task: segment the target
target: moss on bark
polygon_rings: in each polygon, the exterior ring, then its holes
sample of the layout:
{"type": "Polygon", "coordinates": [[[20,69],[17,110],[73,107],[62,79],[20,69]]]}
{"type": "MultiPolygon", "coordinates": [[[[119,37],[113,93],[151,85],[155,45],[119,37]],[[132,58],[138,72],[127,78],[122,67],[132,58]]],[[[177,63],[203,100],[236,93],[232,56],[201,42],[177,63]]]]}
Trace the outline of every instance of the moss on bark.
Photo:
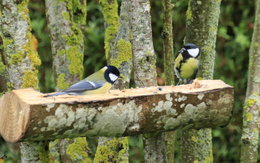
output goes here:
{"type": "MultiPolygon", "coordinates": [[[[118,4],[117,0],[99,0],[100,4],[102,7],[102,11],[105,21],[105,50],[107,61],[110,64],[115,66],[120,69],[121,74],[124,78],[123,80],[119,80],[114,86],[114,88],[128,88],[130,80],[130,73],[132,68],[131,64],[132,60],[132,45],[129,40],[129,35],[127,35],[130,31],[129,32],[128,22],[125,14],[127,10],[126,5],[126,1],[122,0],[120,20],[118,14],[118,4]]],[[[96,153],[94,162],[128,162],[128,137],[121,138],[99,137],[99,145],[96,153]]]]}
{"type": "MultiPolygon", "coordinates": [[[[130,16],[131,34],[133,37],[131,41],[132,42],[133,54],[134,80],[136,87],[140,87],[155,86],[157,85],[156,62],[156,56],[154,50],[152,38],[151,18],[150,11],[150,0],[135,0],[130,3],[129,12],[130,16]]],[[[144,138],[145,162],[165,162],[165,157],[164,152],[165,148],[162,133],[158,134],[147,134],[144,138]]]]}
{"type": "MultiPolygon", "coordinates": [[[[188,9],[186,15],[186,43],[194,43],[199,46],[201,51],[200,62],[200,67],[199,71],[198,76],[204,79],[212,79],[213,77],[215,57],[215,49],[216,37],[218,25],[218,21],[220,13],[220,0],[203,0],[199,1],[195,0],[189,0],[188,9]]],[[[182,142],[182,157],[183,161],[188,162],[213,162],[212,147],[212,138],[211,129],[202,129],[200,130],[189,130],[183,131],[182,142]],[[199,141],[193,141],[197,139],[199,141]]]]}
{"type": "Polygon", "coordinates": [[[118,8],[118,4],[117,0],[99,0],[99,2],[102,7],[102,12],[104,17],[105,23],[105,28],[106,26],[105,33],[105,51],[107,60],[109,61],[111,56],[112,56],[111,51],[111,47],[114,46],[115,39],[117,35],[119,24],[118,8]]]}
{"type": "Polygon", "coordinates": [[[128,138],[125,137],[121,138],[111,138],[101,137],[99,140],[99,144],[97,150],[94,161],[95,163],[106,162],[114,162],[127,163],[129,158],[124,156],[128,153],[128,138]]]}
{"type": "MultiPolygon", "coordinates": [[[[84,45],[84,33],[86,25],[87,7],[87,0],[46,0],[46,12],[48,16],[49,22],[48,26],[49,26],[51,32],[53,60],[54,70],[56,78],[56,90],[62,90],[67,88],[71,85],[79,81],[83,76],[84,66],[83,68],[84,45]]],[[[50,148],[54,153],[54,155],[51,153],[50,157],[54,163],[56,161],[67,162],[65,161],[74,162],[91,162],[91,158],[89,157],[86,149],[88,149],[88,144],[85,138],[76,138],[74,139],[67,139],[51,142],[50,143],[50,148]]]]}
{"type": "MultiPolygon", "coordinates": [[[[29,0],[22,0],[18,2],[13,0],[4,0],[0,1],[1,5],[10,6],[5,8],[1,8],[1,20],[0,27],[1,31],[0,38],[2,44],[1,48],[0,75],[1,80],[5,81],[1,87],[5,87],[2,91],[8,91],[15,88],[24,88],[29,87],[38,88],[38,72],[37,68],[41,63],[34,43],[35,39],[31,32],[31,26],[29,14],[28,5],[29,0]]],[[[38,162],[46,162],[47,154],[45,149],[43,143],[36,143],[26,142],[21,144],[22,161],[31,162],[31,161],[38,162]]]]}
{"type": "MultiPolygon", "coordinates": [[[[165,84],[168,85],[174,85],[174,75],[173,71],[174,67],[174,58],[173,39],[173,23],[172,25],[173,3],[169,0],[163,0],[163,9],[164,13],[163,24],[163,38],[164,58],[164,64],[165,84]]],[[[166,132],[164,133],[165,147],[166,147],[165,152],[166,162],[174,163],[175,143],[176,131],[172,131],[170,132],[166,132]]]]}
{"type": "Polygon", "coordinates": [[[72,1],[66,0],[56,0],[52,1],[50,0],[46,0],[46,12],[48,16],[49,23],[48,25],[50,29],[52,38],[52,52],[54,56],[53,66],[55,71],[56,81],[57,85],[56,89],[59,90],[64,89],[64,87],[69,85],[67,83],[71,84],[74,83],[82,78],[84,69],[83,65],[84,47],[84,27],[86,24],[86,0],[81,1],[81,0],[72,1]],[[64,74],[66,75],[62,78],[58,75],[64,74]]]}
{"type": "Polygon", "coordinates": [[[164,17],[163,32],[164,58],[164,69],[166,85],[173,85],[174,83],[174,75],[173,71],[174,67],[173,62],[174,64],[174,60],[173,41],[173,33],[172,18],[173,10],[172,12],[173,5],[171,2],[171,0],[163,0],[164,17]]]}
{"type": "Polygon", "coordinates": [[[259,117],[260,105],[260,65],[260,52],[259,54],[260,46],[260,1],[256,0],[256,5],[255,18],[254,29],[250,48],[249,57],[249,68],[247,89],[246,98],[243,111],[243,125],[241,141],[242,142],[241,147],[241,163],[250,162],[257,162],[258,154],[259,135],[260,121],[259,117]]]}

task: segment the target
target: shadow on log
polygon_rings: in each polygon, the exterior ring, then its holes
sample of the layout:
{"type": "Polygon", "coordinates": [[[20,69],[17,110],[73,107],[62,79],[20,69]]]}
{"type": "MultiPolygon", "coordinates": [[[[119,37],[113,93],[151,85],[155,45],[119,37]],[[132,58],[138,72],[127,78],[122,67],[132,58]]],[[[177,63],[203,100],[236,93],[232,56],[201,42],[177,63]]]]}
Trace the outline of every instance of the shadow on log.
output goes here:
{"type": "Polygon", "coordinates": [[[123,136],[162,131],[168,131],[186,127],[199,128],[224,126],[228,123],[232,115],[233,97],[233,87],[230,86],[219,80],[196,80],[190,85],[152,87],[120,90],[113,90],[106,94],[95,95],[75,96],[65,95],[45,98],[43,94],[32,89],[26,89],[14,90],[4,95],[0,100],[0,132],[3,138],[8,142],[14,143],[18,141],[30,140],[35,141],[50,140],[60,138],[86,136],[123,136]]]}

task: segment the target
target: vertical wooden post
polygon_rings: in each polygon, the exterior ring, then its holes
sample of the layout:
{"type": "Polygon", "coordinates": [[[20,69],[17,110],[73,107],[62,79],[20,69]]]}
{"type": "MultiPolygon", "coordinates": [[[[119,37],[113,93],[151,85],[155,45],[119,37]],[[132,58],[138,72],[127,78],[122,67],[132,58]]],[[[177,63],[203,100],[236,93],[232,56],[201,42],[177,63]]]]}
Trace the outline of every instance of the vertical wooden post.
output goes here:
{"type": "MultiPolygon", "coordinates": [[[[152,38],[151,16],[150,13],[150,4],[149,0],[133,0],[131,4],[131,8],[130,12],[131,18],[131,25],[133,40],[132,39],[133,51],[134,78],[136,86],[139,87],[153,86],[157,85],[156,61],[156,56],[154,50],[152,38]]],[[[155,163],[165,162],[165,157],[164,153],[165,147],[164,142],[164,138],[163,134],[159,133],[155,133],[153,134],[145,134],[143,137],[144,142],[145,158],[145,162],[155,163]]]]}
{"type": "Polygon", "coordinates": [[[249,57],[249,68],[247,89],[246,98],[243,111],[243,125],[241,141],[242,142],[241,149],[241,162],[244,163],[252,162],[257,162],[258,155],[259,151],[258,150],[259,139],[260,117],[259,119],[260,103],[260,66],[259,68],[260,62],[260,52],[259,54],[260,48],[260,0],[255,1],[256,4],[255,19],[253,35],[250,48],[249,57]]]}
{"type": "MultiPolygon", "coordinates": [[[[174,58],[173,39],[173,23],[172,19],[173,11],[173,3],[169,0],[163,0],[164,19],[163,20],[163,34],[162,32],[163,38],[164,60],[164,64],[165,84],[168,85],[174,85],[175,81],[173,70],[174,68],[174,58]]],[[[176,132],[176,131],[171,131],[173,132],[165,132],[164,135],[165,143],[166,151],[165,149],[166,162],[170,163],[174,163],[175,142],[176,132]]]]}
{"type": "MultiPolygon", "coordinates": [[[[4,86],[6,91],[7,90],[30,87],[38,88],[38,78],[37,76],[38,72],[37,68],[41,63],[37,52],[37,48],[34,43],[34,37],[31,32],[31,26],[28,7],[28,0],[15,1],[13,0],[2,0],[1,3],[1,35],[0,35],[3,46],[1,53],[2,53],[0,65],[0,74],[1,78],[5,81],[4,86]]],[[[43,161],[43,157],[47,157],[44,146],[40,143],[35,143],[25,142],[20,144],[21,153],[22,157],[22,162],[31,161],[36,161],[34,160],[43,161]],[[26,151],[33,149],[29,155],[26,151]]]]}
{"type": "MultiPolygon", "coordinates": [[[[51,40],[53,59],[53,65],[55,77],[56,85],[56,90],[61,90],[65,89],[71,85],[82,79],[84,69],[83,65],[84,47],[84,31],[86,27],[87,5],[87,1],[85,0],[62,1],[56,0],[46,0],[46,12],[48,20],[48,26],[50,30],[51,36],[51,40]]],[[[87,141],[85,137],[70,139],[61,139],[50,142],[49,148],[52,153],[50,153],[50,160],[54,161],[69,162],[84,161],[91,160],[89,157],[89,150],[87,141]],[[69,149],[74,148],[74,151],[69,149]]]]}
{"type": "MultiPolygon", "coordinates": [[[[200,67],[199,71],[198,76],[204,79],[212,79],[213,77],[215,56],[215,48],[217,31],[218,27],[218,23],[220,12],[220,8],[221,0],[203,0],[199,1],[193,0],[189,0],[188,9],[186,15],[186,36],[185,43],[194,43],[200,47],[201,51],[200,61],[201,61],[200,67]]],[[[187,130],[183,131],[182,136],[182,161],[189,162],[193,162],[197,161],[202,162],[213,162],[212,145],[212,136],[211,129],[202,129],[200,130],[187,130]]]]}
{"type": "MultiPolygon", "coordinates": [[[[102,8],[102,12],[104,17],[105,23],[105,50],[107,61],[110,65],[116,66],[120,71],[121,74],[124,78],[124,80],[119,80],[114,86],[114,88],[128,88],[130,80],[130,74],[132,66],[132,53],[131,44],[129,41],[129,35],[126,34],[130,33],[127,19],[124,20],[127,9],[124,1],[122,0],[120,16],[120,20],[118,14],[118,4],[117,0],[99,0],[100,4],[102,8]]],[[[99,141],[96,153],[94,162],[128,162],[128,138],[126,137],[119,138],[107,137],[99,137],[99,141]]]]}

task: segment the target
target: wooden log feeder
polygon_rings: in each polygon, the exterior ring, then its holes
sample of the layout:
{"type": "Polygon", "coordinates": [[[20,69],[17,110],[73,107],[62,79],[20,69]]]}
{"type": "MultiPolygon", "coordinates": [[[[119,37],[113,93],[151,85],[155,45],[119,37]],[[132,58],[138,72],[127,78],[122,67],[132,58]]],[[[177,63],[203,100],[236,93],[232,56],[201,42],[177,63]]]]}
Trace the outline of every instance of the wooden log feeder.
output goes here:
{"type": "Polygon", "coordinates": [[[60,138],[86,136],[126,136],[153,132],[174,130],[178,128],[189,127],[196,128],[215,127],[227,125],[232,115],[233,97],[234,92],[232,87],[219,80],[195,80],[192,84],[176,86],[165,86],[118,90],[112,90],[107,94],[78,96],[64,95],[52,97],[43,97],[43,94],[32,89],[24,89],[14,90],[1,97],[0,102],[0,132],[3,138],[8,142],[14,143],[20,141],[35,141],[50,140],[60,138]]]}

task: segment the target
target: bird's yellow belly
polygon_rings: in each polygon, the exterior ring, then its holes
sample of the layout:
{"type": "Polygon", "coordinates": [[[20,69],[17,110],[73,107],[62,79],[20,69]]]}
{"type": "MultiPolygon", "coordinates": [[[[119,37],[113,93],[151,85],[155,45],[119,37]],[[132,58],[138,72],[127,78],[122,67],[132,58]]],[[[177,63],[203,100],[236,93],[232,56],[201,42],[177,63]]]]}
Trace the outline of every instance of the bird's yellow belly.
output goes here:
{"type": "Polygon", "coordinates": [[[195,74],[197,70],[199,65],[199,61],[197,59],[191,58],[187,60],[185,64],[183,64],[183,66],[181,68],[181,72],[180,74],[181,78],[186,79],[190,79],[194,74],[195,76],[195,74]]]}
{"type": "Polygon", "coordinates": [[[109,83],[105,83],[103,86],[97,89],[84,92],[83,94],[87,95],[90,94],[103,94],[108,92],[112,87],[113,86],[109,83]]]}

